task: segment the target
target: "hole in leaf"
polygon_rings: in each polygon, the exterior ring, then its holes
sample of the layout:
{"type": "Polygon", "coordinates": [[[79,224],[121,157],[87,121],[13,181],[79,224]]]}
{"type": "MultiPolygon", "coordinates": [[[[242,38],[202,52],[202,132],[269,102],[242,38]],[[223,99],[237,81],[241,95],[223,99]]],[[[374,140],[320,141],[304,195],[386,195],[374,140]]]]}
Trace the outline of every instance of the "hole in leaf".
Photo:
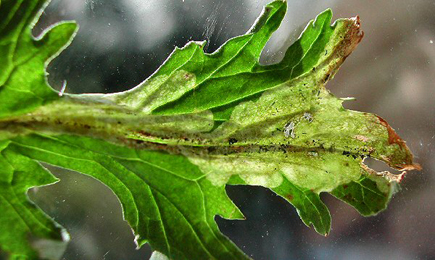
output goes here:
{"type": "Polygon", "coordinates": [[[364,159],[363,163],[369,167],[377,172],[380,172],[387,171],[391,173],[396,175],[400,175],[402,172],[398,170],[392,168],[388,166],[385,162],[369,157],[364,159]]]}

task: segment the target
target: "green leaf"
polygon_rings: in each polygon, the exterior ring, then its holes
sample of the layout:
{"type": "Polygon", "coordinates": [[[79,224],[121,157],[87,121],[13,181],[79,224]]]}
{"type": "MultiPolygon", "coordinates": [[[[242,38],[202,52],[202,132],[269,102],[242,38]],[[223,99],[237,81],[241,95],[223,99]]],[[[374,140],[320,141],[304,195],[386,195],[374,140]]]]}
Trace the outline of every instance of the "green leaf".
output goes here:
{"type": "Polygon", "coordinates": [[[331,225],[331,217],[329,211],[324,203],[320,199],[319,195],[311,190],[307,189],[302,189],[293,184],[285,178],[280,185],[272,189],[275,193],[279,195],[285,199],[294,206],[297,210],[299,215],[304,223],[308,226],[313,225],[316,231],[321,234],[326,235],[329,233],[331,225]]]}
{"type": "Polygon", "coordinates": [[[45,66],[62,50],[69,44],[73,36],[77,30],[77,24],[65,22],[56,25],[46,30],[36,39],[32,35],[31,29],[34,22],[38,19],[43,7],[49,1],[43,0],[2,0],[0,7],[0,99],[0,118],[15,115],[19,115],[31,111],[40,106],[58,98],[58,94],[47,84],[46,77],[45,66]]]}
{"type": "Polygon", "coordinates": [[[331,11],[327,10],[318,16],[315,21],[311,21],[299,39],[288,50],[283,60],[278,64],[267,66],[259,65],[259,57],[265,45],[272,34],[279,26],[285,14],[287,5],[282,1],[275,1],[265,7],[262,14],[248,33],[242,36],[236,37],[228,41],[215,52],[211,54],[204,53],[202,49],[206,42],[192,42],[182,49],[176,49],[167,61],[155,74],[140,85],[129,91],[108,96],[112,100],[121,105],[125,105],[133,109],[155,114],[181,114],[213,109],[215,120],[219,121],[228,119],[234,106],[243,100],[296,78],[305,73],[332,55],[327,53],[338,44],[339,38],[347,33],[347,21],[340,21],[337,27],[335,38],[331,38],[335,28],[330,26],[332,15],[331,11]]]}
{"type": "Polygon", "coordinates": [[[30,203],[26,195],[27,191],[32,187],[52,184],[58,181],[53,175],[36,162],[18,153],[8,147],[9,142],[5,141],[0,143],[0,195],[0,224],[1,228],[0,237],[0,248],[5,251],[10,253],[13,259],[33,258],[41,257],[39,258],[53,259],[61,257],[66,247],[66,242],[70,239],[65,231],[31,202],[30,203]]]}
{"type": "Polygon", "coordinates": [[[224,186],[213,186],[196,166],[192,164],[183,156],[164,153],[157,151],[135,150],[110,144],[106,142],[94,139],[69,136],[48,137],[32,135],[27,137],[13,139],[12,146],[21,153],[33,159],[77,171],[93,177],[105,184],[118,196],[122,205],[125,218],[129,223],[136,235],[136,243],[140,246],[149,241],[154,249],[178,259],[242,259],[247,258],[237,247],[221,234],[214,220],[216,214],[228,219],[239,219],[244,218],[242,214],[226,195],[224,186]]]}
{"type": "MultiPolygon", "coordinates": [[[[212,54],[203,53],[204,42],[192,42],[180,49],[176,49],[158,71],[138,86],[126,92],[107,94],[58,95],[46,84],[44,66],[70,39],[77,27],[73,24],[63,24],[52,29],[38,41],[31,36],[31,24],[44,1],[30,0],[17,1],[7,0],[0,5],[0,34],[1,62],[0,79],[0,139],[3,144],[0,177],[10,184],[15,170],[24,171],[40,167],[36,162],[43,162],[73,170],[92,176],[111,188],[121,202],[125,219],[133,229],[138,247],[148,242],[153,249],[175,259],[242,259],[249,258],[220,232],[214,220],[216,214],[228,219],[242,219],[243,215],[225,193],[225,185],[256,185],[269,188],[294,206],[304,223],[325,236],[330,232],[331,215],[318,194],[328,192],[352,206],[364,216],[374,215],[385,209],[402,176],[385,172],[376,172],[365,165],[364,160],[369,157],[379,160],[398,170],[420,169],[405,143],[383,119],[375,115],[344,109],[341,101],[324,87],[362,38],[358,18],[340,19],[331,25],[332,12],[328,9],[310,22],[300,37],[287,51],[281,63],[265,66],[259,64],[259,57],[270,36],[279,26],[285,14],[287,5],[285,1],[275,1],[267,5],[251,30],[244,35],[230,40],[212,54]]],[[[30,223],[27,230],[21,231],[18,246],[25,249],[12,248],[6,239],[18,236],[13,227],[0,238],[0,248],[13,254],[22,253],[34,258],[37,254],[23,238],[23,233],[44,238],[48,234],[35,232],[36,223],[30,223]]],[[[28,174],[16,184],[22,194],[30,187],[49,184],[37,178],[49,178],[46,171],[41,168],[28,174]]],[[[17,207],[29,203],[25,198],[10,204],[17,207]]],[[[11,219],[17,214],[9,209],[4,221],[11,219]]],[[[50,234],[60,234],[52,228],[50,234]]]]}

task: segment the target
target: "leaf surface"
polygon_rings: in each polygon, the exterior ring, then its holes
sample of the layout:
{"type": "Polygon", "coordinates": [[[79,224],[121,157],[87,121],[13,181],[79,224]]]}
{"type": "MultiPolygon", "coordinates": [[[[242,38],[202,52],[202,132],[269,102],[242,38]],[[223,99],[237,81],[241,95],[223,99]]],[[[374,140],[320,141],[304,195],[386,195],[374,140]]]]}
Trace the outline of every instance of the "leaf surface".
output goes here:
{"type": "Polygon", "coordinates": [[[13,115],[19,115],[33,110],[36,108],[57,98],[58,96],[54,90],[47,84],[46,79],[45,65],[49,63],[60,51],[68,45],[77,29],[77,25],[74,23],[63,22],[46,30],[36,39],[31,34],[32,24],[38,19],[43,7],[48,1],[44,0],[3,0],[0,6],[0,98],[0,118],[13,115]]]}
{"type": "Polygon", "coordinates": [[[32,258],[43,258],[52,259],[61,257],[66,247],[66,243],[69,239],[68,235],[54,221],[28,200],[26,193],[32,187],[52,184],[58,181],[54,176],[45,169],[37,162],[14,151],[8,147],[9,141],[2,141],[0,144],[0,212],[0,225],[1,229],[0,236],[0,241],[1,249],[11,253],[11,258],[22,259],[23,257],[32,258]]]}
{"type": "Polygon", "coordinates": [[[196,166],[192,164],[183,156],[164,153],[157,151],[135,150],[128,148],[116,146],[99,140],[69,136],[46,137],[33,135],[14,139],[13,147],[25,155],[33,159],[77,171],[91,176],[105,184],[117,195],[123,207],[124,217],[129,223],[136,235],[135,241],[139,246],[149,242],[154,249],[178,259],[242,259],[247,257],[237,247],[221,234],[214,220],[214,216],[218,215],[230,219],[239,219],[244,218],[242,214],[226,195],[224,186],[213,186],[196,166]]]}
{"type": "MultiPolygon", "coordinates": [[[[287,51],[281,63],[266,66],[259,64],[259,57],[271,34],[279,27],[287,8],[286,1],[275,1],[267,5],[253,27],[244,35],[231,39],[215,52],[209,55],[203,51],[204,42],[193,42],[175,50],[157,72],[136,87],[126,92],[107,94],[58,95],[46,84],[44,67],[70,40],[76,29],[76,24],[66,23],[56,26],[35,41],[31,34],[31,24],[45,1],[29,0],[16,1],[5,0],[0,8],[0,50],[1,54],[0,90],[0,139],[3,144],[0,178],[5,184],[6,198],[14,188],[20,196],[19,200],[9,200],[11,205],[25,209],[30,205],[24,195],[28,188],[51,183],[56,180],[36,162],[43,162],[92,176],[111,188],[121,202],[125,219],[133,229],[138,247],[149,242],[152,248],[174,259],[244,259],[248,257],[220,232],[214,220],[216,214],[228,219],[243,219],[243,215],[227,196],[225,185],[255,185],[269,188],[294,206],[304,223],[324,236],[330,232],[331,216],[326,206],[320,199],[320,192],[328,192],[354,207],[364,216],[374,215],[385,209],[402,176],[385,172],[377,172],[364,165],[364,159],[370,157],[387,163],[390,167],[401,170],[420,169],[405,143],[383,119],[375,115],[344,109],[340,100],[324,87],[362,38],[358,18],[336,20],[331,26],[332,11],[327,10],[310,22],[299,38],[287,51]],[[23,178],[14,180],[17,170],[23,178]],[[29,173],[25,169],[38,169],[29,173]]],[[[32,209],[46,224],[45,233],[37,230],[37,223],[29,222],[27,229],[20,227],[20,233],[13,233],[14,226],[0,237],[0,248],[12,254],[42,255],[23,237],[30,236],[62,240],[60,230],[38,210],[32,209]],[[15,236],[22,240],[11,246],[6,239],[15,236]]],[[[6,222],[18,216],[2,202],[7,213],[2,221],[6,222]]]]}

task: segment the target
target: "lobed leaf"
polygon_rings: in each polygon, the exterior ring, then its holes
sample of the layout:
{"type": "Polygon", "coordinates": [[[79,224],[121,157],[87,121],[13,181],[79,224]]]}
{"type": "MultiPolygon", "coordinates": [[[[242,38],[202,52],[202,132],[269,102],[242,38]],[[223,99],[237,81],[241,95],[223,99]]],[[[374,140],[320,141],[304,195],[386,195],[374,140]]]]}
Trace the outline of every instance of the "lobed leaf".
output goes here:
{"type": "Polygon", "coordinates": [[[0,248],[5,251],[10,253],[11,258],[16,259],[34,259],[38,258],[53,259],[61,257],[66,247],[69,238],[66,232],[57,224],[32,203],[30,203],[26,194],[29,189],[36,186],[42,186],[52,184],[58,181],[55,177],[35,161],[18,153],[9,147],[10,141],[1,141],[0,146],[0,209],[2,213],[0,215],[0,248]]]}
{"type": "Polygon", "coordinates": [[[243,215],[225,193],[225,185],[259,185],[270,189],[293,205],[304,223],[324,235],[330,232],[331,215],[318,194],[326,191],[357,209],[364,216],[374,215],[385,209],[402,176],[385,172],[377,172],[364,165],[364,159],[370,157],[383,161],[393,168],[403,170],[420,169],[405,143],[383,119],[375,115],[343,109],[342,101],[324,87],[362,38],[358,18],[336,20],[331,26],[332,11],[327,10],[310,22],[299,38],[287,51],[281,63],[266,66],[259,64],[259,56],[272,33],[279,27],[287,8],[286,2],[278,0],[267,5],[254,25],[245,35],[233,38],[212,54],[203,53],[204,42],[191,42],[181,49],[177,48],[159,70],[138,86],[126,92],[107,94],[58,95],[46,84],[44,67],[70,40],[76,29],[76,24],[67,23],[54,27],[37,40],[31,36],[32,23],[46,0],[5,0],[0,8],[0,42],[0,78],[0,140],[2,147],[0,161],[0,179],[5,187],[0,193],[17,212],[2,202],[0,206],[6,213],[0,220],[0,225],[22,216],[21,212],[30,212],[45,224],[44,231],[31,219],[10,227],[0,238],[0,248],[12,255],[21,254],[30,257],[43,257],[47,250],[36,251],[28,236],[62,241],[60,229],[29,203],[25,195],[28,188],[51,183],[56,180],[36,162],[43,162],[73,170],[92,176],[111,188],[121,202],[125,219],[133,229],[138,247],[149,242],[152,248],[174,259],[242,259],[249,258],[220,232],[214,220],[216,215],[231,219],[242,219],[243,215]],[[13,190],[19,200],[8,199],[13,190]],[[12,237],[18,237],[13,244],[7,240],[12,237]]]}
{"type": "Polygon", "coordinates": [[[38,135],[32,135],[27,137],[17,138],[12,141],[12,147],[22,154],[36,160],[77,171],[93,177],[108,186],[118,197],[121,203],[125,220],[129,223],[136,235],[135,242],[140,246],[149,242],[153,249],[164,253],[172,258],[181,259],[243,259],[247,258],[236,246],[220,233],[214,219],[216,214],[228,219],[239,219],[244,218],[242,214],[226,195],[224,186],[213,186],[199,169],[182,156],[163,153],[158,151],[136,150],[125,147],[116,146],[100,140],[70,136],[49,137],[38,135]]]}
{"type": "Polygon", "coordinates": [[[77,26],[75,23],[65,22],[57,24],[52,27],[47,29],[36,39],[32,35],[32,26],[38,19],[44,5],[48,4],[48,0],[2,0],[0,7],[0,111],[0,118],[9,117],[15,115],[19,115],[31,111],[40,106],[58,98],[56,92],[47,84],[46,77],[45,66],[64,48],[68,45],[77,30],[77,26]]]}

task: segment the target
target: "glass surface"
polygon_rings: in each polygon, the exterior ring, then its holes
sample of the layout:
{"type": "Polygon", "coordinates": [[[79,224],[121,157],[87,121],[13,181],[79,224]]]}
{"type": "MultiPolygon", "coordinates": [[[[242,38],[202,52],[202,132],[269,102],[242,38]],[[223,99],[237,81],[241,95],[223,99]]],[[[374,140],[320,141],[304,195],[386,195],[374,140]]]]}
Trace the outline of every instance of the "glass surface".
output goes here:
{"type": "MultiPolygon", "coordinates": [[[[326,239],[303,225],[292,206],[266,189],[257,187],[227,187],[229,195],[247,216],[246,221],[229,221],[216,218],[221,230],[249,255],[255,259],[435,259],[435,253],[435,127],[435,1],[421,0],[371,1],[343,0],[329,1],[313,0],[309,1],[288,1],[289,10],[281,28],[276,32],[263,55],[262,63],[278,62],[283,52],[300,33],[308,21],[328,7],[333,9],[334,19],[360,15],[365,36],[359,47],[346,61],[336,76],[327,86],[334,94],[341,97],[354,96],[358,101],[346,102],[345,107],[378,114],[387,120],[406,141],[424,170],[408,174],[402,183],[402,191],[395,196],[387,210],[374,217],[364,218],[350,207],[328,195],[322,195],[332,214],[332,232],[326,239]]],[[[208,40],[206,51],[211,52],[231,37],[245,33],[268,1],[240,0],[236,1],[184,0],[52,0],[34,31],[36,35],[49,25],[62,20],[76,20],[80,26],[80,31],[70,47],[54,60],[48,69],[50,84],[58,90],[66,79],[68,93],[123,91],[130,88],[144,80],[158,68],[176,46],[182,47],[190,40],[208,40]]],[[[70,232],[72,239],[64,259],[147,259],[152,252],[147,245],[135,251],[134,238],[126,222],[122,220],[121,208],[116,198],[107,187],[88,177],[59,169],[54,173],[61,178],[61,183],[31,191],[31,196],[44,210],[70,232]]]]}

